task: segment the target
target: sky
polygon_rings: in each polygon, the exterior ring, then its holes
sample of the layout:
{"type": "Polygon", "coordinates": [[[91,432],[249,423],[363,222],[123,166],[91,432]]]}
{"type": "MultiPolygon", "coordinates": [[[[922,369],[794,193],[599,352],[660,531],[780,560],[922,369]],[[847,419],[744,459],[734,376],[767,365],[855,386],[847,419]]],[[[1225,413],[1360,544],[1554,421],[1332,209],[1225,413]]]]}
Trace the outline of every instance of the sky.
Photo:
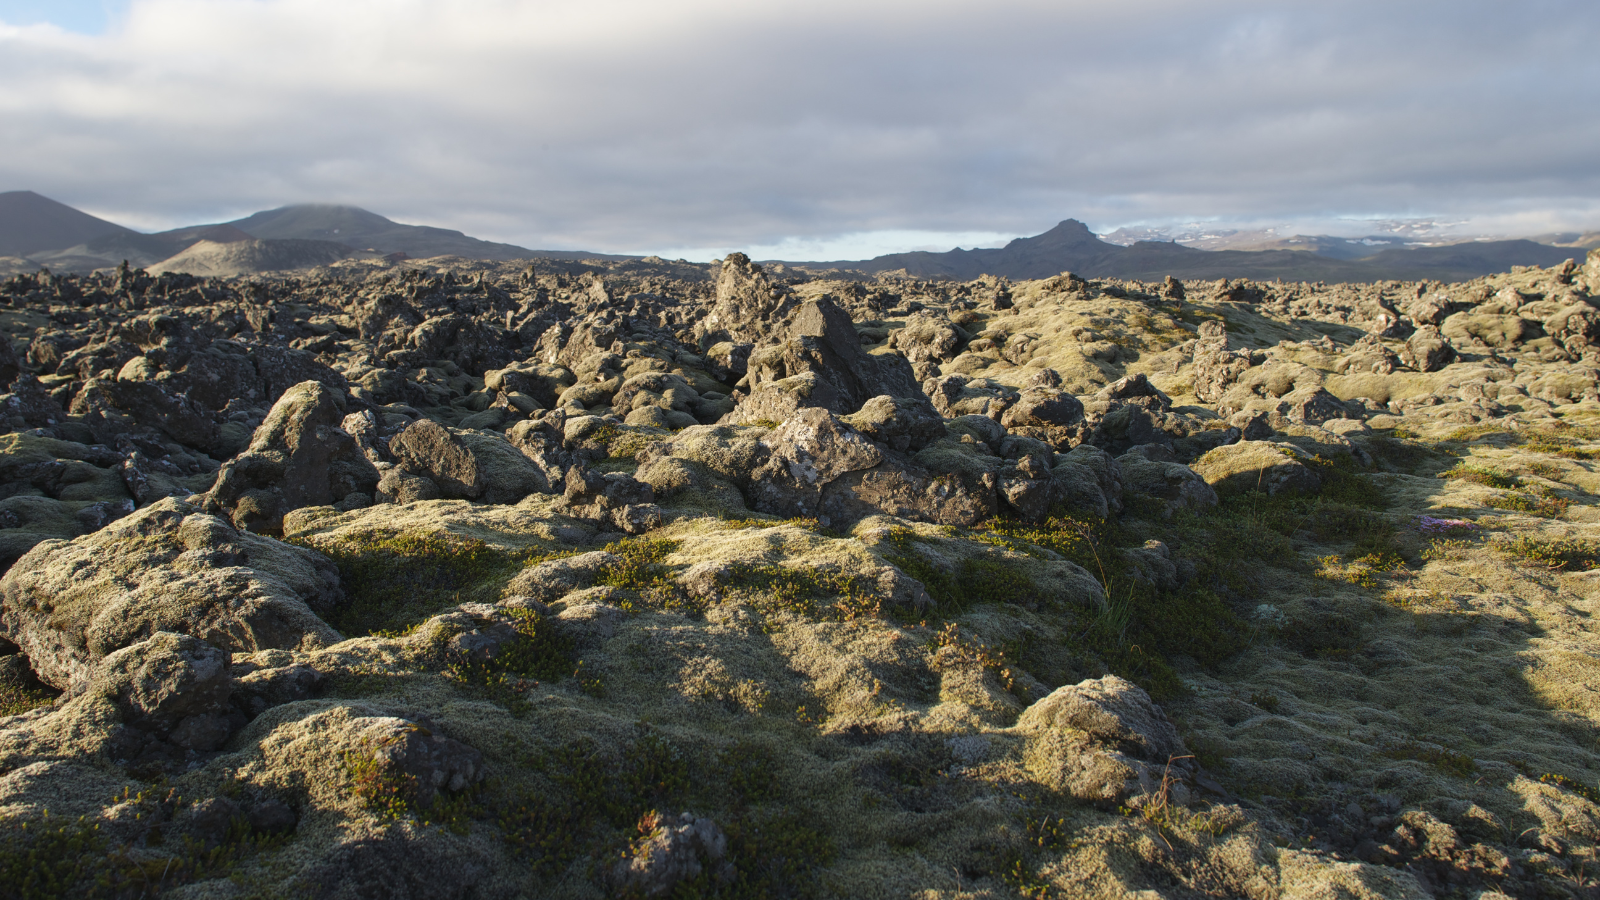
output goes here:
{"type": "Polygon", "coordinates": [[[1335,227],[1355,220],[1433,218],[1472,233],[1510,235],[1600,228],[1600,5],[1590,0],[1362,0],[1286,3],[1276,0],[766,0],[0,0],[0,190],[29,190],[145,231],[226,220],[296,202],[340,203],[536,249],[575,249],[707,259],[740,249],[760,258],[855,259],[898,250],[993,246],[1076,217],[1101,234],[1120,227],[1335,227]]]}

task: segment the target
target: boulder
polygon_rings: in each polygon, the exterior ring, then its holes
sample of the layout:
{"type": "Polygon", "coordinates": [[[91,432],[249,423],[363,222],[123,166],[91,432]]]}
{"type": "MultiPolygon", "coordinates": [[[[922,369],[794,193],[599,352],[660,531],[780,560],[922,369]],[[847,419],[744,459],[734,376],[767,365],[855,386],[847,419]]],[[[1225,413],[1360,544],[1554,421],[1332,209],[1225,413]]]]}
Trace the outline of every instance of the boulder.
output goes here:
{"type": "Polygon", "coordinates": [[[1202,508],[1218,505],[1217,494],[1198,473],[1186,466],[1175,462],[1153,460],[1140,453],[1130,452],[1117,458],[1125,490],[1164,502],[1168,512],[1182,508],[1202,508]]]}
{"type": "Polygon", "coordinates": [[[42,681],[64,690],[85,678],[98,660],[161,631],[191,635],[227,651],[248,652],[271,648],[307,650],[334,644],[343,638],[317,616],[332,611],[343,598],[334,564],[321,554],[251,533],[184,502],[169,497],[93,533],[70,541],[45,541],[28,552],[0,580],[0,631],[27,654],[42,681]]]}
{"type": "Polygon", "coordinates": [[[1093,470],[1079,463],[1071,462],[1061,462],[1051,470],[1060,492],[1060,502],[1069,514],[1084,516],[1097,520],[1104,519],[1111,511],[1104,492],[1100,487],[1097,476],[1093,470]]]}
{"type": "Polygon", "coordinates": [[[896,349],[912,363],[932,362],[941,364],[957,355],[961,340],[961,333],[954,324],[942,315],[920,310],[908,317],[903,327],[890,333],[888,346],[896,349]]]}
{"type": "Polygon", "coordinates": [[[407,473],[426,478],[434,484],[443,498],[481,500],[491,503],[514,503],[534,491],[551,489],[548,476],[538,465],[504,437],[489,432],[470,430],[451,430],[429,419],[419,419],[390,441],[390,449],[407,473]]]}
{"type": "Polygon", "coordinates": [[[1193,347],[1191,359],[1193,365],[1192,380],[1195,396],[1204,402],[1213,403],[1221,399],[1226,392],[1256,361],[1249,351],[1228,351],[1226,331],[1222,323],[1215,320],[1207,320],[1201,324],[1198,339],[1193,347]]]}
{"type": "Polygon", "coordinates": [[[102,695],[116,705],[125,723],[167,736],[187,725],[190,732],[211,723],[197,720],[221,718],[227,712],[232,688],[229,653],[193,636],[158,631],[148,638],[107,655],[94,666],[85,685],[78,688],[102,695]]]}
{"type": "Polygon", "coordinates": [[[681,883],[694,881],[707,874],[712,884],[730,883],[736,874],[731,862],[727,860],[728,840],[726,835],[712,819],[685,813],[680,816],[650,812],[640,824],[641,836],[629,845],[622,858],[616,861],[606,873],[607,879],[616,896],[655,898],[670,896],[681,883]]]}
{"type": "Polygon", "coordinates": [[[503,369],[497,369],[484,372],[484,389],[504,395],[520,394],[529,398],[541,408],[551,408],[557,405],[558,398],[577,381],[574,373],[564,367],[530,362],[503,369]]]}
{"type": "Polygon", "coordinates": [[[1059,388],[1044,386],[1031,386],[1023,389],[1002,414],[1000,421],[1007,429],[1022,426],[1043,427],[1075,425],[1084,419],[1084,406],[1077,398],[1059,388]]]}
{"type": "Polygon", "coordinates": [[[1340,374],[1369,374],[1386,375],[1391,373],[1402,365],[1401,357],[1383,343],[1376,334],[1368,334],[1351,346],[1348,352],[1335,366],[1335,371],[1340,374]]]}
{"type": "Polygon", "coordinates": [[[849,472],[873,468],[884,460],[884,453],[869,439],[825,409],[801,409],[796,415],[762,438],[769,452],[765,464],[750,475],[751,502],[755,508],[783,515],[816,515],[824,488],[831,482],[849,472]]]}
{"type": "Polygon", "coordinates": [[[563,496],[568,514],[607,525],[629,534],[641,534],[660,525],[662,521],[661,510],[655,502],[653,487],[625,473],[603,473],[574,466],[564,478],[565,487],[563,496]]]}
{"type": "Polygon", "coordinates": [[[937,412],[949,419],[969,414],[986,416],[999,422],[1007,410],[1018,402],[1020,396],[1018,390],[989,379],[973,379],[963,375],[950,375],[928,380],[922,387],[937,412]]]}
{"type": "Polygon", "coordinates": [[[1096,401],[1138,406],[1148,409],[1164,411],[1170,409],[1172,405],[1170,397],[1155,387],[1144,373],[1136,373],[1122,378],[1102,388],[1092,397],[1096,401]]]}
{"type": "Polygon", "coordinates": [[[800,301],[785,286],[772,283],[762,266],[754,263],[743,253],[733,253],[723,260],[719,268],[715,299],[704,317],[695,322],[693,331],[702,348],[708,348],[719,343],[748,340],[759,342],[781,332],[800,301]]]}
{"type": "Polygon", "coordinates": [[[272,707],[308,699],[314,696],[323,681],[323,674],[308,665],[295,664],[285,651],[268,651],[254,655],[254,659],[235,659],[232,671],[234,677],[231,706],[249,720],[272,707]]]}
{"type": "Polygon", "coordinates": [[[1026,756],[1029,770],[1047,786],[1110,809],[1140,795],[1147,796],[1160,789],[1164,775],[1182,782],[1199,771],[1171,720],[1141,688],[1117,676],[1109,675],[1058,688],[1023,712],[1014,728],[1029,738],[1026,756]]]}
{"type": "Polygon", "coordinates": [[[841,417],[841,421],[877,442],[899,452],[915,452],[944,437],[946,433],[943,419],[925,398],[898,398],[887,395],[880,395],[867,401],[856,413],[841,417]]]}
{"type": "Polygon", "coordinates": [[[1314,493],[1321,488],[1321,477],[1306,464],[1311,455],[1292,444],[1263,441],[1243,441],[1213,449],[1191,464],[1191,468],[1221,495],[1260,491],[1269,495],[1314,493]]]}
{"type": "Polygon", "coordinates": [[[303,507],[332,505],[355,493],[371,494],[377,487],[379,474],[355,439],[341,427],[345,419],[346,396],[315,381],[305,381],[286,391],[256,430],[246,451],[224,465],[206,500],[206,509],[229,517],[237,526],[265,534],[281,534],[283,515],[303,507]]]}
{"type": "MultiPolygon", "coordinates": [[[[1096,485],[1110,513],[1119,513],[1122,509],[1123,488],[1121,467],[1113,456],[1101,449],[1089,444],[1082,444],[1057,457],[1057,466],[1072,464],[1082,466],[1094,474],[1096,485]]],[[[1081,475],[1069,471],[1068,482],[1077,482],[1081,475]]],[[[1092,495],[1085,494],[1086,498],[1092,503],[1092,495]]]]}
{"type": "Polygon", "coordinates": [[[1300,424],[1318,425],[1333,419],[1342,419],[1349,416],[1349,410],[1342,400],[1321,387],[1298,388],[1280,398],[1284,406],[1282,413],[1288,421],[1300,424]]]}
{"type": "Polygon", "coordinates": [[[374,499],[379,503],[403,504],[440,499],[441,493],[437,485],[429,478],[412,474],[400,469],[390,469],[384,473],[375,489],[374,499]]]}
{"type": "Polygon", "coordinates": [[[1545,319],[1543,325],[1546,334],[1564,347],[1570,354],[1581,355],[1584,349],[1600,341],[1600,311],[1587,303],[1580,302],[1565,306],[1545,319]]]}
{"type": "Polygon", "coordinates": [[[387,774],[407,776],[413,795],[412,800],[420,807],[430,807],[442,791],[458,792],[482,781],[487,774],[481,752],[465,743],[437,734],[421,723],[397,717],[371,717],[351,720],[351,728],[360,736],[380,770],[387,774]]]}
{"type": "Polygon", "coordinates": [[[1539,324],[1515,315],[1499,315],[1474,311],[1456,313],[1447,318],[1440,327],[1441,334],[1457,347],[1484,346],[1497,349],[1508,349],[1539,336],[1541,329],[1539,324]]]}
{"type": "Polygon", "coordinates": [[[1457,354],[1455,348],[1446,340],[1437,327],[1428,325],[1419,328],[1406,342],[1400,353],[1401,361],[1407,366],[1419,372],[1431,372],[1439,370],[1454,360],[1457,354]]]}

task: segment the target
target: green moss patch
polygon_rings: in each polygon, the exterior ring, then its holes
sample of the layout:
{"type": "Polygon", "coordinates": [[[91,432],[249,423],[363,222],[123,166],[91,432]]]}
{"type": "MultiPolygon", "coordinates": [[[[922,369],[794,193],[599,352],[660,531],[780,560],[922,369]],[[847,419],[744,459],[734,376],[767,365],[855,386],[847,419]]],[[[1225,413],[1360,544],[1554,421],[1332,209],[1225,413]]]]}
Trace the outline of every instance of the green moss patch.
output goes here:
{"type": "Polygon", "coordinates": [[[444,531],[380,531],[374,530],[301,538],[293,541],[326,554],[337,564],[347,599],[328,621],[345,635],[399,634],[446,608],[473,599],[494,599],[494,589],[527,562],[559,555],[507,552],[478,539],[461,537],[444,531]]]}

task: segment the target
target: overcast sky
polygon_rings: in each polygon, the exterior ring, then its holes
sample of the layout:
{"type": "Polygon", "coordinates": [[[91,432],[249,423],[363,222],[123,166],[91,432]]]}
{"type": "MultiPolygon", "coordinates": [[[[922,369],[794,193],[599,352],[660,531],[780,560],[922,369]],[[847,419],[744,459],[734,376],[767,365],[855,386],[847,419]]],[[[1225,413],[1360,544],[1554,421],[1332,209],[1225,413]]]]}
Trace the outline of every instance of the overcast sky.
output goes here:
{"type": "Polygon", "coordinates": [[[906,0],[48,0],[0,0],[0,190],[27,189],[145,231],[231,218],[295,202],[334,202],[538,249],[584,249],[708,258],[737,248],[782,258],[856,258],[894,250],[991,244],[1075,217],[1102,233],[1127,224],[1319,222],[1339,217],[1438,217],[1484,233],[1600,228],[1600,4],[1591,0],[1398,0],[1306,3],[1277,0],[906,0]]]}

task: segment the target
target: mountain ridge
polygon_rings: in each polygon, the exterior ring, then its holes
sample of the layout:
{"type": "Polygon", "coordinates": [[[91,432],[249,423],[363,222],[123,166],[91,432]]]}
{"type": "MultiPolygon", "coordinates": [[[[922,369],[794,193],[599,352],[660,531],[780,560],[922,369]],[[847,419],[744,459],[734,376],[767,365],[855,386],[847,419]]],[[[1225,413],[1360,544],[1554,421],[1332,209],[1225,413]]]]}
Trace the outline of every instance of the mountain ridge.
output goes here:
{"type": "Polygon", "coordinates": [[[1247,278],[1261,280],[1368,282],[1372,281],[1432,279],[1455,282],[1507,270],[1516,265],[1551,266],[1582,255],[1571,248],[1555,247],[1526,240],[1466,242],[1436,247],[1390,248],[1356,259],[1344,259],[1300,249],[1230,250],[1203,250],[1172,242],[1141,241],[1125,246],[1103,241],[1082,222],[1068,218],[1042,234],[1012,240],[1002,248],[957,249],[941,252],[919,251],[878,256],[869,260],[783,263],[791,267],[815,271],[833,267],[875,274],[902,270],[916,277],[947,277],[966,280],[989,275],[1021,280],[1043,278],[1069,271],[1087,277],[1156,281],[1168,276],[1183,279],[1247,278]]]}
{"type": "MultiPolygon", "coordinates": [[[[1106,241],[1082,222],[1069,217],[1041,234],[1016,238],[1003,247],[885,254],[871,259],[822,262],[770,260],[801,270],[847,269],[871,275],[900,271],[916,277],[942,277],[967,280],[986,275],[1022,280],[1049,277],[1067,270],[1086,277],[1113,277],[1134,280],[1244,278],[1263,280],[1354,282],[1427,279],[1459,281],[1529,265],[1550,266],[1582,255],[1584,235],[1558,235],[1572,240],[1565,247],[1527,240],[1465,242],[1438,246],[1358,250],[1349,240],[1322,236],[1289,238],[1261,249],[1201,249],[1170,241],[1137,241],[1127,245],[1106,241]]],[[[544,258],[559,260],[629,260],[643,257],[582,251],[547,251],[478,239],[455,230],[399,223],[363,208],[336,204],[295,204],[258,212],[229,222],[187,226],[148,235],[93,216],[30,191],[0,192],[0,255],[9,271],[43,266],[59,272],[86,272],[127,262],[147,269],[177,258],[203,240],[219,246],[250,241],[309,241],[337,243],[357,255],[364,252],[419,258],[449,256],[498,261],[544,258]]],[[[301,257],[293,253],[257,249],[230,255],[215,247],[200,255],[207,259],[227,257],[230,272],[249,260],[287,262],[301,257]]]]}

